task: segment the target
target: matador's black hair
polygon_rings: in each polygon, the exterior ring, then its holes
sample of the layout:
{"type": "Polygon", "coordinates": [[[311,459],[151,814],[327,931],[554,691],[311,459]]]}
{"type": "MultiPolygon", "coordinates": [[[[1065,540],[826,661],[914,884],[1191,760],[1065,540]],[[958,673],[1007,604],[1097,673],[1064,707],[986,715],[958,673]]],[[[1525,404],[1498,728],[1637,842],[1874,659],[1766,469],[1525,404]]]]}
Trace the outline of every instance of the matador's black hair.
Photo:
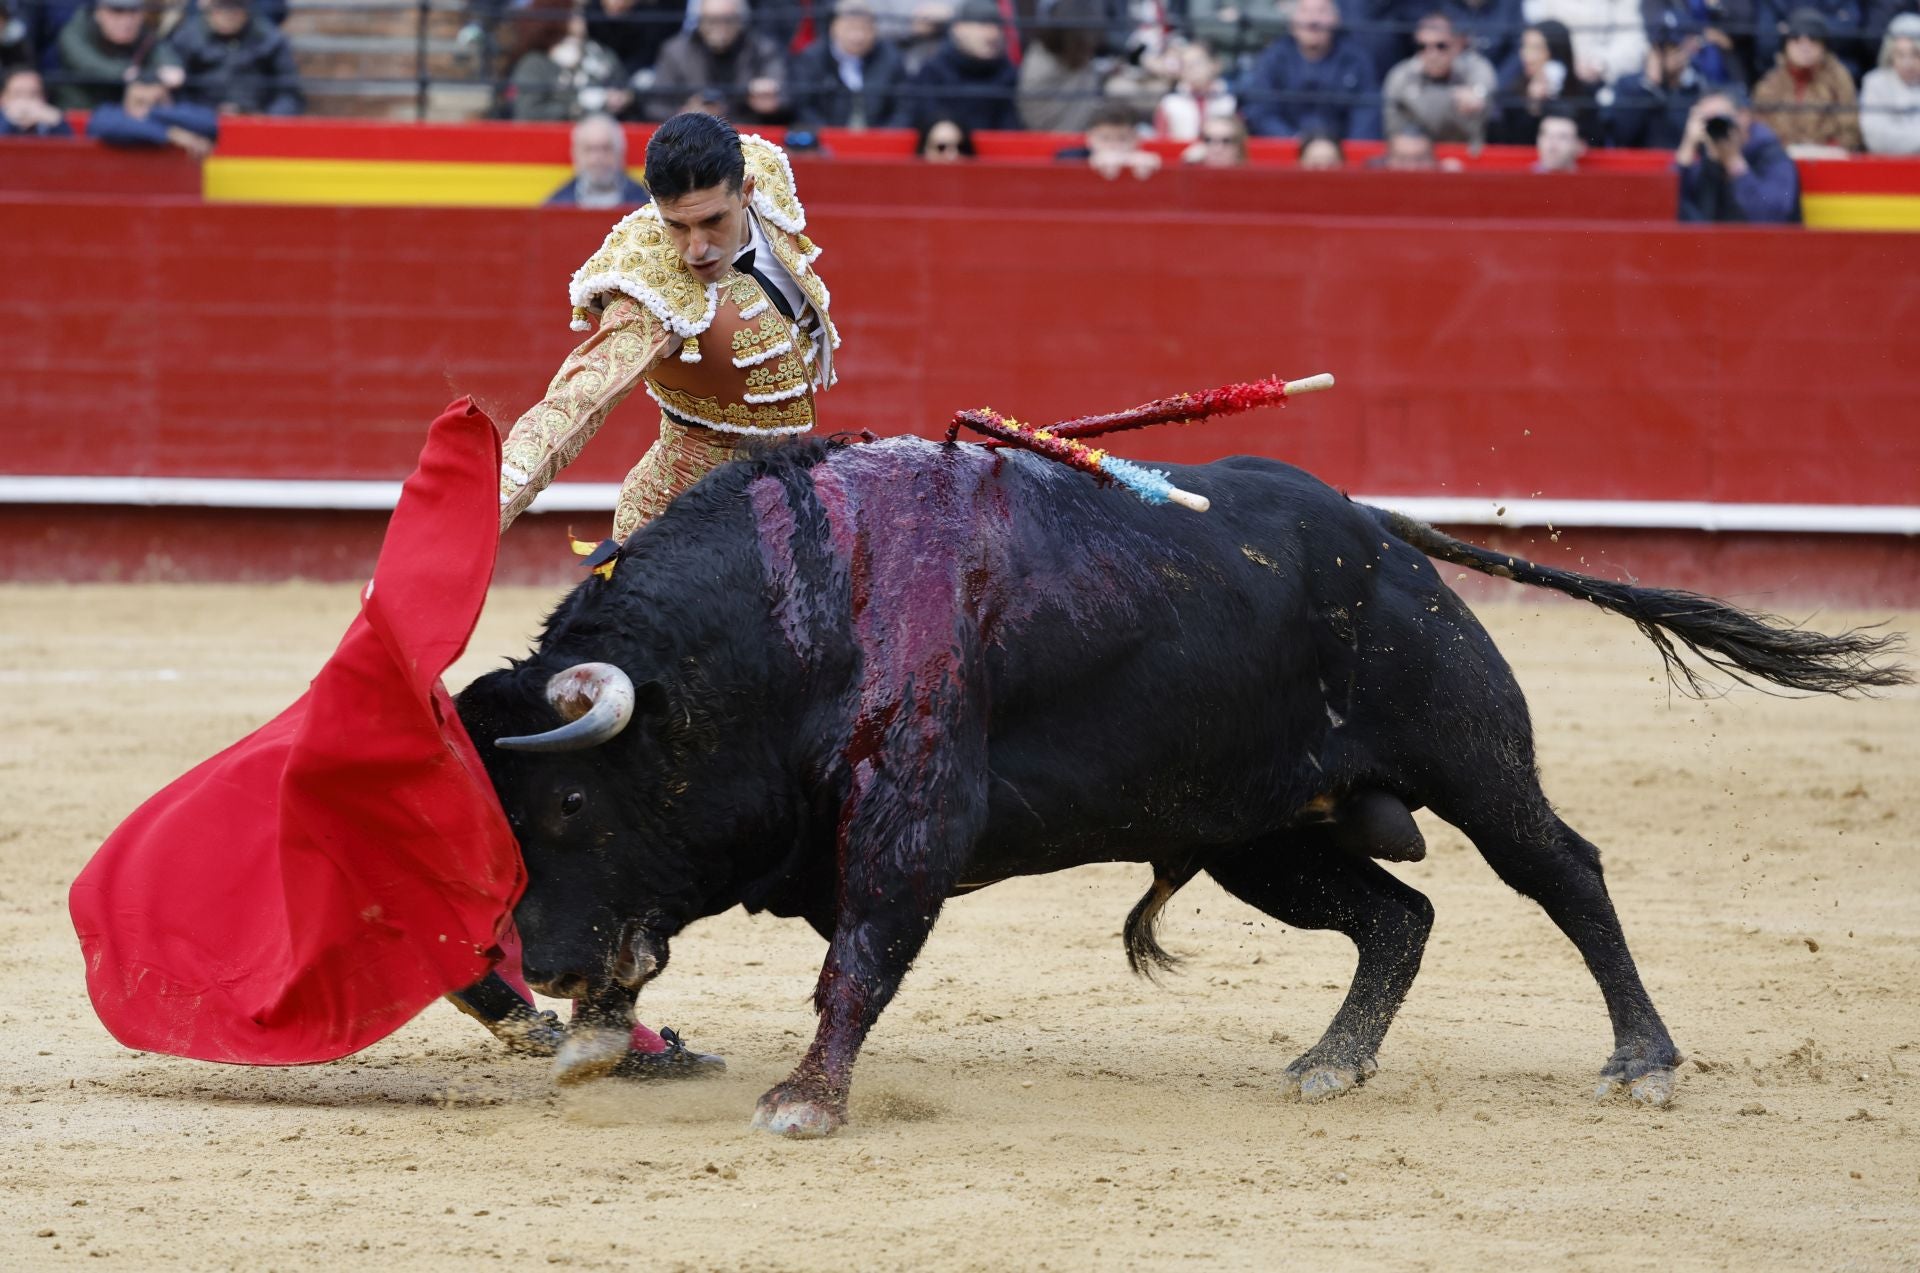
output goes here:
{"type": "Polygon", "coordinates": [[[743,188],[744,164],[739,136],[733,126],[719,118],[694,111],[675,115],[660,126],[648,143],[645,165],[645,181],[656,202],[674,200],[693,192],[723,184],[734,193],[743,188]]]}

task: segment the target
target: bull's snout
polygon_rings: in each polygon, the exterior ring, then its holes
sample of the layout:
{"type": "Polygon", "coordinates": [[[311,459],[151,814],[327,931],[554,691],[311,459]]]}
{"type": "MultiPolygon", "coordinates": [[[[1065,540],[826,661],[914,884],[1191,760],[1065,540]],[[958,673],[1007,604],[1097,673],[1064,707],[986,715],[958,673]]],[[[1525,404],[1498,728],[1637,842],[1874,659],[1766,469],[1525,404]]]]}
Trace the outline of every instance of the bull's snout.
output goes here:
{"type": "Polygon", "coordinates": [[[544,996],[563,999],[581,999],[589,995],[590,979],[586,974],[575,972],[558,972],[535,968],[527,964],[523,969],[523,975],[530,988],[544,996]]]}

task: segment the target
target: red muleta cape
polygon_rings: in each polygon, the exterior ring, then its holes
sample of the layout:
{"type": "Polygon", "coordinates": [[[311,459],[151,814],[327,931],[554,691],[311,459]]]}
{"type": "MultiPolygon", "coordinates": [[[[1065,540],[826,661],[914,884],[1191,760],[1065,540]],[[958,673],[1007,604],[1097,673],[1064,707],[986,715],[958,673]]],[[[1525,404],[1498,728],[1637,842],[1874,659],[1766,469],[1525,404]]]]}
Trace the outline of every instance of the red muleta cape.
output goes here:
{"type": "Polygon", "coordinates": [[[438,997],[479,980],[498,959],[525,876],[519,850],[476,752],[438,678],[465,648],[484,601],[497,552],[499,439],[489,418],[463,398],[438,417],[392,517],[360,614],[304,696],[260,730],[194,769],[142,805],[109,838],[74,882],[68,898],[95,1010],[114,1037],[129,1047],[221,1062],[292,1065],[333,1060],[384,1038],[438,997]]]}

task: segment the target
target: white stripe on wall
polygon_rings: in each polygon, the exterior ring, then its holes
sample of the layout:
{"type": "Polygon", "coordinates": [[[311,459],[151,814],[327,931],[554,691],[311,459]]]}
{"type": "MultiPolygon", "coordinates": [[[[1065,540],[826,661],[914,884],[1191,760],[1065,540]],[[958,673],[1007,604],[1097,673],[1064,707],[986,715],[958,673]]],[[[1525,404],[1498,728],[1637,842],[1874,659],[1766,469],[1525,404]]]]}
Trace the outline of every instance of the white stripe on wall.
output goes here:
{"type": "MultiPolygon", "coordinates": [[[[1920,535],[1920,506],[1724,503],[1693,501],[1580,500],[1360,494],[1353,498],[1431,523],[1512,527],[1572,527],[1920,535]]],[[[401,488],[398,482],[339,480],[286,480],[0,475],[0,505],[176,506],[214,508],[320,510],[392,510],[401,488]]],[[[557,483],[544,491],[531,508],[535,512],[611,512],[619,489],[616,483],[557,483]]]]}

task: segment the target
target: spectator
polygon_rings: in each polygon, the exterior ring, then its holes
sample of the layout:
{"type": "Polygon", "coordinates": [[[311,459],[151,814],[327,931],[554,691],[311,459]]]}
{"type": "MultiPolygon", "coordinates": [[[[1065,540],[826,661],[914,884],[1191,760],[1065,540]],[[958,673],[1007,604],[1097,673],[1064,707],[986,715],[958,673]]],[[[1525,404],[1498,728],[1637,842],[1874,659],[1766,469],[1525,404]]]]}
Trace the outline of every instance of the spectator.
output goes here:
{"type": "Polygon", "coordinates": [[[1465,39],[1467,48],[1479,54],[1497,68],[1505,66],[1515,53],[1525,22],[1521,0],[1443,0],[1436,8],[1448,16],[1455,28],[1465,39]]]}
{"type": "MultiPolygon", "coordinates": [[[[55,102],[64,110],[87,110],[121,100],[136,63],[155,50],[155,41],[149,30],[143,0],[95,0],[91,7],[78,9],[59,33],[56,47],[60,80],[55,89],[55,102]]],[[[172,57],[162,49],[154,60],[170,69],[168,87],[177,87],[179,72],[171,66],[172,57]]]]}
{"type": "Polygon", "coordinates": [[[792,61],[790,89],[795,126],[803,128],[846,127],[857,129],[907,127],[910,113],[900,90],[906,77],[901,55],[893,45],[879,39],[874,11],[868,0],[840,0],[833,11],[826,40],[817,40],[792,61]]]}
{"type": "Polygon", "coordinates": [[[701,0],[694,30],[672,37],[661,49],[646,110],[647,117],[661,122],[684,109],[704,109],[694,101],[704,87],[717,89],[726,95],[725,117],[740,122],[779,114],[786,94],[786,70],[781,48],[766,34],[748,29],[749,10],[745,0],[701,0]]]}
{"type": "Polygon", "coordinates": [[[1366,167],[1394,171],[1437,171],[1439,167],[1431,137],[1416,127],[1406,127],[1390,134],[1384,153],[1367,162],[1366,167]]]}
{"type": "Polygon", "coordinates": [[[142,68],[124,88],[122,102],[102,104],[91,112],[86,134],[108,145],[131,147],[176,147],[199,159],[206,159],[218,136],[218,116],[204,106],[173,103],[170,92],[155,68],[142,68]]]}
{"type": "Polygon", "coordinates": [[[1432,141],[1464,141],[1476,147],[1484,142],[1496,79],[1494,70],[1480,55],[1467,51],[1447,16],[1435,13],[1421,20],[1416,30],[1417,54],[1391,70],[1383,87],[1384,124],[1390,138],[1416,130],[1432,141]]]}
{"type": "Polygon", "coordinates": [[[1753,112],[1788,146],[1829,146],[1857,152],[1861,147],[1858,107],[1853,79],[1827,46],[1828,27],[1825,18],[1815,9],[1795,9],[1789,20],[1787,38],[1776,64],[1753,89],[1753,112]]]}
{"type": "Polygon", "coordinates": [[[1339,170],[1345,167],[1345,154],[1340,140],[1327,134],[1311,134],[1300,138],[1298,165],[1302,170],[1317,171],[1339,170]]]}
{"type": "Polygon", "coordinates": [[[1684,222],[1744,222],[1789,224],[1801,221],[1798,175],[1791,158],[1767,125],[1753,119],[1742,91],[1731,86],[1711,91],[1694,105],[1674,159],[1679,172],[1679,219],[1684,222]]]}
{"type": "Polygon", "coordinates": [[[62,113],[47,101],[41,75],[34,67],[21,65],[7,70],[0,84],[0,136],[72,136],[72,130],[62,113]]]}
{"type": "Polygon", "coordinates": [[[1568,67],[1583,79],[1601,84],[1638,72],[1644,65],[1648,40],[1641,0],[1523,0],[1523,12],[1528,24],[1556,19],[1570,31],[1576,62],[1568,67]]]}
{"type": "MultiPolygon", "coordinates": [[[[954,6],[947,0],[914,0],[910,22],[903,36],[886,38],[897,39],[908,78],[916,77],[921,69],[946,44],[946,34],[954,16],[954,6]]],[[[883,14],[881,29],[884,34],[887,30],[883,14]]]]}
{"type": "Polygon", "coordinates": [[[545,206],[602,209],[631,209],[651,202],[648,191],[631,177],[626,168],[626,138],[621,126],[606,113],[593,113],[584,117],[572,127],[571,148],[574,176],[545,200],[545,206]]]}
{"type": "Polygon", "coordinates": [[[1754,40],[1755,0],[1643,0],[1642,11],[1649,44],[1676,43],[1689,34],[1698,36],[1690,62],[1701,78],[1709,85],[1750,82],[1754,40]]]}
{"type": "Polygon", "coordinates": [[[1340,31],[1340,12],[1334,0],[1295,0],[1288,33],[1264,49],[1244,78],[1239,93],[1249,131],[1261,136],[1295,136],[1308,132],[1323,132],[1342,139],[1373,139],[1382,133],[1377,95],[1378,75],[1369,57],[1340,31]]]}
{"type": "Polygon", "coordinates": [[[1236,101],[1221,77],[1221,63],[1208,46],[1197,41],[1183,43],[1178,51],[1180,78],[1174,90],[1163,96],[1155,112],[1154,125],[1157,136],[1178,141],[1193,141],[1201,138],[1204,122],[1210,119],[1237,119],[1236,101]]]}
{"type": "Polygon", "coordinates": [[[1048,9],[1045,22],[1031,29],[1018,72],[1017,106],[1024,126],[1034,131],[1081,132],[1088,128],[1100,105],[1107,62],[1098,55],[1105,36],[1099,25],[1102,12],[1099,0],[1056,0],[1048,9]]]}
{"type": "Polygon", "coordinates": [[[1685,129],[1688,114],[1708,86],[1694,59],[1706,42],[1692,26],[1692,18],[1680,18],[1669,9],[1653,32],[1645,70],[1615,83],[1606,116],[1606,135],[1609,146],[1668,150],[1678,146],[1685,129]]]}
{"type": "Polygon", "coordinates": [[[14,12],[18,5],[5,0],[0,0],[0,73],[19,67],[33,67],[37,65],[32,34],[29,24],[14,12]]]}
{"type": "Polygon", "coordinates": [[[618,113],[630,104],[632,94],[625,88],[619,60],[611,52],[587,39],[584,19],[562,8],[519,11],[510,35],[516,51],[497,111],[516,121],[562,121],[599,111],[618,113]]]}
{"type": "Polygon", "coordinates": [[[919,130],[915,153],[923,160],[932,163],[953,163],[974,158],[976,153],[971,131],[962,124],[950,118],[941,117],[924,123],[919,130]]]}
{"type": "Polygon", "coordinates": [[[1825,43],[1853,79],[1857,80],[1866,54],[1865,44],[1867,24],[1862,0],[1756,0],[1754,67],[1761,74],[1775,65],[1784,49],[1792,16],[1797,12],[1810,11],[1819,14],[1825,21],[1827,32],[1825,43]]]}
{"type": "Polygon", "coordinates": [[[1136,117],[1130,107],[1118,102],[1105,104],[1095,115],[1086,132],[1084,146],[1060,151],[1058,158],[1084,160],[1103,177],[1111,181],[1126,171],[1142,181],[1160,168],[1162,162],[1156,153],[1143,149],[1136,117]]]}
{"type": "Polygon", "coordinates": [[[681,30],[685,16],[685,4],[680,0],[587,0],[584,11],[587,39],[609,51],[619,60],[624,78],[630,80],[637,75],[650,82],[653,68],[665,43],[681,30]]]}
{"type": "Polygon", "coordinates": [[[914,82],[916,115],[922,119],[945,117],[963,125],[970,132],[1020,129],[1021,121],[1016,107],[1017,71],[1005,52],[1005,39],[999,10],[993,0],[964,0],[940,49],[924,64],[914,82]]]}
{"type": "Polygon", "coordinates": [[[1528,25],[1520,40],[1518,54],[1501,81],[1497,94],[1497,111],[1489,126],[1490,139],[1504,144],[1532,145],[1543,115],[1549,107],[1563,107],[1584,137],[1597,143],[1600,139],[1597,97],[1600,86],[1580,78],[1575,71],[1570,33],[1562,23],[1551,20],[1528,25]]]}
{"type": "Polygon", "coordinates": [[[222,113],[297,115],[304,112],[304,99],[290,42],[269,20],[249,12],[248,0],[200,0],[199,8],[168,36],[166,45],[186,77],[178,96],[183,104],[201,105],[222,113]]]}
{"type": "Polygon", "coordinates": [[[1223,168],[1244,166],[1248,162],[1247,131],[1244,123],[1237,115],[1208,118],[1202,122],[1200,138],[1183,152],[1183,162],[1206,167],[1223,168]]]}
{"type": "Polygon", "coordinates": [[[1570,111],[1563,106],[1549,106],[1539,120],[1536,135],[1537,159],[1532,171],[1536,173],[1569,173],[1578,171],[1579,161],[1586,151],[1586,144],[1570,111]]]}
{"type": "Polygon", "coordinates": [[[1864,78],[1861,96],[1860,122],[1866,148],[1879,155],[1920,155],[1920,14],[1900,14],[1890,21],[1877,67],[1864,78]]]}

